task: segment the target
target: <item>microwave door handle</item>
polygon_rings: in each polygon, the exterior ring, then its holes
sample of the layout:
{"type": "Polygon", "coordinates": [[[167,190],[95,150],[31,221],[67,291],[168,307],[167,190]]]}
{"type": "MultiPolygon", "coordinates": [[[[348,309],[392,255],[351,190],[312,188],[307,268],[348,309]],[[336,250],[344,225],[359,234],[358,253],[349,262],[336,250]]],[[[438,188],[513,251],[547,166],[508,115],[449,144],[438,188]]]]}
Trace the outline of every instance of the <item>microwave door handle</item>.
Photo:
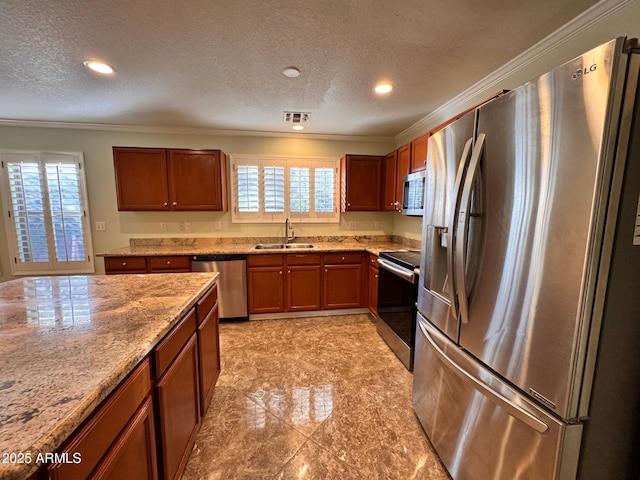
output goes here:
{"type": "Polygon", "coordinates": [[[447,253],[446,257],[447,263],[447,270],[451,287],[450,290],[450,303],[452,316],[457,318],[459,314],[456,298],[456,290],[454,262],[455,234],[455,230],[456,220],[458,216],[460,193],[464,176],[464,172],[467,166],[469,156],[472,148],[473,138],[470,138],[466,143],[463,151],[456,175],[454,187],[454,203],[452,206],[448,220],[446,229],[448,237],[447,253]]]}
{"type": "Polygon", "coordinates": [[[479,134],[474,147],[469,164],[469,170],[464,182],[457,222],[456,239],[455,245],[456,287],[458,298],[458,307],[462,323],[468,323],[469,319],[468,314],[468,299],[465,279],[467,242],[469,226],[472,193],[473,193],[474,182],[478,172],[480,160],[484,151],[485,138],[485,134],[479,134]]]}

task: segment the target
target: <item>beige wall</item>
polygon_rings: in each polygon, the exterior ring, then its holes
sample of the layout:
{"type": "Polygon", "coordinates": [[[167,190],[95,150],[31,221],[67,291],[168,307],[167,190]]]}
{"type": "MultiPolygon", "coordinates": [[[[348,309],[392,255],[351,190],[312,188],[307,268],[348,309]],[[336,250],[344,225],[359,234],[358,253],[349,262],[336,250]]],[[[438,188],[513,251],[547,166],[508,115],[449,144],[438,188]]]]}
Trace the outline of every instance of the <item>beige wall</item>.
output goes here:
{"type": "MultiPolygon", "coordinates": [[[[129,237],[186,236],[264,236],[282,235],[283,229],[281,225],[231,224],[229,214],[210,212],[165,213],[157,212],[118,212],[116,206],[112,153],[111,146],[137,146],[199,148],[219,148],[228,154],[241,153],[339,157],[346,153],[384,154],[396,148],[392,142],[352,141],[282,137],[253,137],[182,134],[137,133],[85,130],[79,129],[20,127],[4,126],[0,128],[0,149],[34,149],[84,152],[92,226],[98,221],[106,221],[107,232],[93,232],[94,252],[99,253],[127,245],[129,237]],[[178,232],[178,221],[192,222],[191,232],[178,232]],[[160,232],[160,222],[167,222],[167,232],[160,232]],[[221,221],[222,228],[216,231],[214,227],[216,221],[221,221]]],[[[595,46],[617,36],[640,36],[640,0],[622,2],[623,8],[611,9],[614,13],[602,15],[594,21],[585,22],[578,28],[572,27],[570,32],[535,58],[525,58],[498,82],[489,86],[478,86],[477,91],[465,96],[466,105],[456,101],[445,105],[434,115],[426,116],[412,132],[427,131],[467,107],[484,99],[490,94],[502,88],[510,89],[595,46]]],[[[299,225],[295,227],[297,236],[311,235],[393,234],[420,239],[420,220],[393,213],[348,213],[342,215],[340,224],[324,225],[299,225]],[[349,221],[357,221],[357,230],[349,230],[349,221]]],[[[10,279],[10,265],[3,216],[0,216],[0,266],[2,273],[0,280],[10,279]]],[[[95,263],[100,274],[104,269],[100,259],[95,263]]],[[[397,143],[404,143],[400,134],[396,139],[397,143]]]]}

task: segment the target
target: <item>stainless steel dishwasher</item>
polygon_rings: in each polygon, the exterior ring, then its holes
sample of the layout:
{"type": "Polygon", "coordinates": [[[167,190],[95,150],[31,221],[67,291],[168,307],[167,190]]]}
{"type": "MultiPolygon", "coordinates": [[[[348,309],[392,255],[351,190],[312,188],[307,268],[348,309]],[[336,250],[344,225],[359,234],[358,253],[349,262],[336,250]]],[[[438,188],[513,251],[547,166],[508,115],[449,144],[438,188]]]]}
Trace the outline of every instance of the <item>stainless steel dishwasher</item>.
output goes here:
{"type": "Polygon", "coordinates": [[[248,320],[246,261],[246,255],[240,254],[215,254],[211,255],[197,255],[192,257],[192,272],[219,272],[218,284],[218,294],[219,316],[221,321],[248,320]]]}

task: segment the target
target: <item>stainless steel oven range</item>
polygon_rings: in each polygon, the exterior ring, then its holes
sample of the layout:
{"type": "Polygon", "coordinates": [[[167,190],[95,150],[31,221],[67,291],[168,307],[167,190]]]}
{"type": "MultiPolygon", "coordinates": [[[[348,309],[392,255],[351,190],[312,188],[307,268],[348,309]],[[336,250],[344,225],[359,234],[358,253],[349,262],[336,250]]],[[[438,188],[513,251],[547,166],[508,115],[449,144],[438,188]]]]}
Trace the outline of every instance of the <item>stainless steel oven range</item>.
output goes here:
{"type": "Polygon", "coordinates": [[[380,252],[378,260],[379,266],[378,297],[377,310],[378,314],[377,323],[378,332],[410,372],[413,368],[413,354],[415,342],[416,314],[416,304],[418,285],[420,258],[420,251],[401,250],[397,251],[380,252]]]}

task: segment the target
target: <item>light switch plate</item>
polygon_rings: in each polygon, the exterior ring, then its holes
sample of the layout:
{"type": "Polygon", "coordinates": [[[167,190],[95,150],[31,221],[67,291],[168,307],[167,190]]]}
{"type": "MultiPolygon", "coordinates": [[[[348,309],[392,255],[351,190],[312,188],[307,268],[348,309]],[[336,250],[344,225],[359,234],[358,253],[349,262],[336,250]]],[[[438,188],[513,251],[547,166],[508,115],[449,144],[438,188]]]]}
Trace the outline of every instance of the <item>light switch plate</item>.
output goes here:
{"type": "Polygon", "coordinates": [[[105,221],[97,221],[95,225],[95,230],[98,231],[105,231],[107,230],[106,223],[105,221]]]}

